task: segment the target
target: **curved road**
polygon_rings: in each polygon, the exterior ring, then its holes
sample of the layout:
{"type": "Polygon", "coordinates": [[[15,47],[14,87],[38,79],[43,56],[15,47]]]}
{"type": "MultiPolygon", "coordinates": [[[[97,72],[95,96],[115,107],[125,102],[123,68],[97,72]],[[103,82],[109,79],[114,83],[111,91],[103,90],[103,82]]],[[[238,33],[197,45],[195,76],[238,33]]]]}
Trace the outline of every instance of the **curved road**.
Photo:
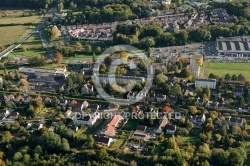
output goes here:
{"type": "Polygon", "coordinates": [[[41,23],[32,31],[26,36],[24,38],[10,46],[6,49],[0,53],[0,61],[1,59],[1,58],[6,56],[12,51],[17,48],[28,39],[31,35],[35,33],[39,33],[44,46],[47,50],[49,54],[53,53],[50,45],[48,41],[47,40],[45,35],[42,35],[42,28],[47,22],[49,17],[51,17],[53,12],[57,11],[56,10],[55,8],[51,8],[48,12],[44,17],[41,23]]]}

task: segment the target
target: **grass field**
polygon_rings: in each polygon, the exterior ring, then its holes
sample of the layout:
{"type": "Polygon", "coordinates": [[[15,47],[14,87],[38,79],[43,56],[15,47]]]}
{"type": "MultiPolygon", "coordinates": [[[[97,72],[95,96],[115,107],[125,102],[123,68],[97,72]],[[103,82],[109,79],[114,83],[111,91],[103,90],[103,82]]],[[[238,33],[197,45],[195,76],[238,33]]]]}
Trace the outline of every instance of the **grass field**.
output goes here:
{"type": "Polygon", "coordinates": [[[34,24],[38,23],[41,18],[38,13],[37,11],[27,10],[8,10],[0,9],[0,25],[5,25],[0,27],[0,34],[1,38],[0,43],[0,51],[7,47],[7,46],[12,44],[18,41],[24,37],[31,31],[35,28],[35,25],[33,25],[34,24]],[[32,24],[32,25],[25,25],[28,23],[32,24]],[[13,25],[13,24],[18,24],[14,26],[13,25]]]}
{"type": "Polygon", "coordinates": [[[241,74],[245,76],[246,78],[250,79],[250,63],[224,63],[210,62],[206,70],[206,74],[207,76],[211,73],[215,74],[216,75],[225,76],[228,72],[230,75],[237,74],[235,75],[241,74]]]}
{"type": "Polygon", "coordinates": [[[0,43],[0,47],[3,46],[5,46],[13,43],[17,41],[23,37],[25,33],[26,34],[30,31],[29,26],[25,26],[19,25],[21,26],[8,26],[0,27],[0,34],[1,38],[0,43]]]}
{"type": "Polygon", "coordinates": [[[35,24],[33,23],[38,23],[40,17],[38,16],[30,16],[26,17],[14,17],[12,18],[8,17],[4,17],[0,18],[0,24],[25,24],[30,23],[35,24]]]}
{"type": "Polygon", "coordinates": [[[29,50],[24,52],[20,50],[19,51],[15,51],[11,52],[8,56],[16,55],[31,56],[42,55],[46,55],[46,51],[44,50],[29,50]]]}

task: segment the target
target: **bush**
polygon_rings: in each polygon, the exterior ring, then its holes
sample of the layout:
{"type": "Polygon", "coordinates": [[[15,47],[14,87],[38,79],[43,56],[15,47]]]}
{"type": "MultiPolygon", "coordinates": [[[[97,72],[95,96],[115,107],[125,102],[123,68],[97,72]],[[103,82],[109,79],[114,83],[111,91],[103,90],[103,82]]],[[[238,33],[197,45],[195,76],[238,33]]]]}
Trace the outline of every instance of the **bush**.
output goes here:
{"type": "Polygon", "coordinates": [[[188,136],[189,134],[189,130],[186,128],[180,128],[177,132],[178,135],[184,136],[188,136]]]}

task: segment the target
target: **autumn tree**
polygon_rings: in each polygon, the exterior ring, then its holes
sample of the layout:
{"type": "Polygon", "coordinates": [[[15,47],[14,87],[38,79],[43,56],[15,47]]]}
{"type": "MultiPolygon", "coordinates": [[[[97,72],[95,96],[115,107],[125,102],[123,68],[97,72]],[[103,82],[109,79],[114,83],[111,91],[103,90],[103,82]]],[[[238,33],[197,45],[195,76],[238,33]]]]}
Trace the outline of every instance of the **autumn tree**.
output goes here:
{"type": "Polygon", "coordinates": [[[57,52],[55,55],[56,61],[58,64],[61,63],[63,56],[60,52],[57,52]]]}
{"type": "Polygon", "coordinates": [[[191,115],[194,115],[198,113],[198,111],[196,107],[197,106],[190,106],[189,105],[188,110],[191,115]]]}

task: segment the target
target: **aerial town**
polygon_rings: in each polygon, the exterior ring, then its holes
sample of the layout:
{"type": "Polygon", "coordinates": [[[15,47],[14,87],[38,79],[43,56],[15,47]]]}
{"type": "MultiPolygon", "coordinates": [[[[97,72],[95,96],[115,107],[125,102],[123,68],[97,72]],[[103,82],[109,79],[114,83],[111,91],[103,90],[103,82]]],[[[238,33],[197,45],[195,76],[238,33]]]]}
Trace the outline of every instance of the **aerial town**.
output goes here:
{"type": "Polygon", "coordinates": [[[241,166],[250,165],[250,74],[250,26],[249,19],[250,1],[206,0],[166,0],[150,1],[146,0],[120,1],[50,0],[21,0],[17,2],[8,0],[0,3],[0,165],[7,166],[39,165],[96,166],[164,166],[168,165],[185,166],[241,166]]]}

